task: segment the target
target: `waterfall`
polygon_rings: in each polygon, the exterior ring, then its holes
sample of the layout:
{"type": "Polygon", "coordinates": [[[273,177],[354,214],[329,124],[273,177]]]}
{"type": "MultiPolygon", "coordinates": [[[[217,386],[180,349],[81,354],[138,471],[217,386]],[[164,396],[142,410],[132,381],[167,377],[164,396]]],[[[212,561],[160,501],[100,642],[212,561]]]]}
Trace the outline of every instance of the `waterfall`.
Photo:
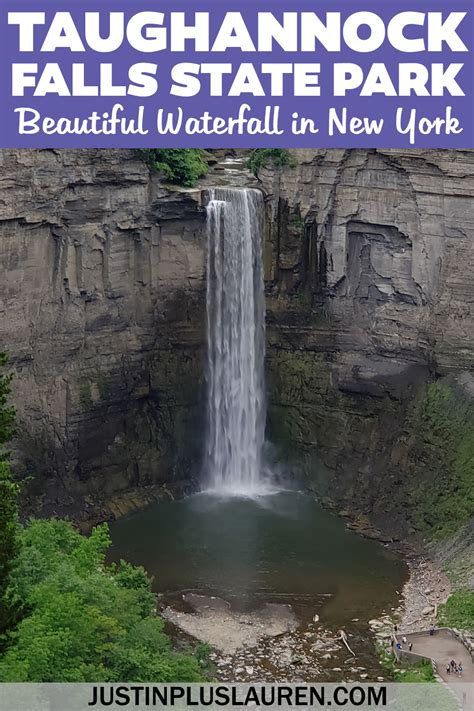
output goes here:
{"type": "Polygon", "coordinates": [[[217,493],[250,496],[264,493],[265,487],[262,456],[266,414],[264,381],[265,331],[265,311],[262,261],[263,197],[259,190],[224,188],[211,189],[208,209],[207,332],[208,357],[207,380],[207,424],[205,470],[204,475],[209,488],[217,493]]]}

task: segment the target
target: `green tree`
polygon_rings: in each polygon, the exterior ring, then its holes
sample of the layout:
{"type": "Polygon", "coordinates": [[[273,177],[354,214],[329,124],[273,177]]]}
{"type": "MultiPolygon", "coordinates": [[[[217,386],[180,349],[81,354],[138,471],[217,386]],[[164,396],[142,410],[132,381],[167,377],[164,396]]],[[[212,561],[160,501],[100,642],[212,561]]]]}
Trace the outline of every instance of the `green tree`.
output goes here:
{"type": "Polygon", "coordinates": [[[69,522],[58,520],[30,521],[21,534],[21,547],[11,576],[13,592],[27,604],[30,612],[10,635],[10,644],[0,663],[0,682],[90,682],[141,681],[145,682],[198,681],[203,679],[202,664],[195,654],[173,651],[170,640],[163,630],[164,622],[154,614],[155,598],[151,590],[151,582],[144,569],[122,562],[118,565],[107,565],[105,559],[110,540],[107,525],[96,527],[88,538],[79,534],[69,522]]]}
{"type": "MultiPolygon", "coordinates": [[[[30,521],[23,529],[19,524],[17,502],[19,487],[13,478],[5,446],[13,433],[14,411],[8,404],[11,376],[0,374],[0,653],[0,682],[85,682],[144,681],[157,682],[202,680],[206,664],[201,655],[173,650],[170,640],[163,630],[164,622],[154,614],[155,598],[151,590],[151,582],[144,569],[122,561],[117,565],[106,565],[106,554],[111,542],[107,525],[97,526],[87,538],[77,532],[70,522],[59,520],[30,521]]],[[[6,365],[6,356],[0,355],[1,366],[6,365]]]]}
{"type": "MultiPolygon", "coordinates": [[[[14,409],[8,405],[8,398],[10,391],[11,375],[0,372],[0,650],[4,646],[6,633],[14,625],[19,613],[19,608],[10,588],[10,576],[18,547],[17,535],[18,519],[17,499],[19,490],[18,485],[13,479],[6,446],[13,433],[14,417],[14,409]]],[[[5,353],[0,353],[0,367],[5,367],[7,360],[5,353]]]]}
{"type": "Polygon", "coordinates": [[[294,163],[288,150],[286,149],[277,149],[265,148],[263,149],[254,149],[251,154],[247,162],[247,166],[255,176],[258,176],[259,171],[263,168],[265,168],[272,164],[277,168],[282,168],[286,166],[293,166],[294,163]]]}
{"type": "Polygon", "coordinates": [[[151,166],[165,175],[166,179],[173,183],[189,187],[193,187],[199,179],[207,174],[208,170],[208,166],[203,157],[206,153],[200,149],[146,149],[145,152],[151,166]]]}
{"type": "MultiPolygon", "coordinates": [[[[10,386],[12,378],[12,374],[6,374],[0,371],[0,460],[7,460],[8,454],[5,449],[5,445],[9,442],[13,434],[13,429],[15,417],[14,408],[8,405],[8,399],[10,392],[10,386]]],[[[3,370],[7,362],[7,357],[5,353],[0,352],[0,368],[3,370]]]]}

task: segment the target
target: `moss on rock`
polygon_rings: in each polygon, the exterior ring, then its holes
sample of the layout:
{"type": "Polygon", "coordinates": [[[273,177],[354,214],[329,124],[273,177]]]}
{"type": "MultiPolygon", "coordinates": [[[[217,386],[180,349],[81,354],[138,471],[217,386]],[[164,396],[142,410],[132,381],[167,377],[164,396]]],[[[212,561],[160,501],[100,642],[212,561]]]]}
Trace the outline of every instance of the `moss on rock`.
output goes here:
{"type": "Polygon", "coordinates": [[[448,381],[440,380],[430,384],[417,395],[408,418],[410,476],[405,479],[403,489],[410,504],[410,517],[416,528],[439,538],[452,534],[473,515],[474,509],[474,404],[464,394],[448,381]]]}

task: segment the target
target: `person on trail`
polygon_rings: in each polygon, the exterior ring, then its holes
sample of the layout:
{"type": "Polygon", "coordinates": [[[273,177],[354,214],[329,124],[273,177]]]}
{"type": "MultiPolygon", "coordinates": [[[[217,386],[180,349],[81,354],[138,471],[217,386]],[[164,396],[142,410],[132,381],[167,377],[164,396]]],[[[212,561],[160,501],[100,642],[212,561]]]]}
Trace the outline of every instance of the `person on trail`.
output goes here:
{"type": "Polygon", "coordinates": [[[450,674],[451,670],[451,664],[448,664],[446,667],[446,673],[449,674],[450,674]]]}
{"type": "Polygon", "coordinates": [[[453,671],[456,665],[456,662],[452,659],[450,663],[451,668],[453,671]]]}
{"type": "Polygon", "coordinates": [[[460,679],[462,676],[463,668],[461,662],[458,666],[458,673],[460,679]]]}
{"type": "Polygon", "coordinates": [[[402,638],[402,643],[405,644],[407,643],[407,639],[405,635],[402,638]]]}
{"type": "Polygon", "coordinates": [[[409,644],[409,651],[411,652],[413,647],[413,643],[411,641],[409,644]]]}
{"type": "Polygon", "coordinates": [[[433,636],[435,631],[435,629],[433,625],[431,625],[429,631],[430,636],[433,636]]]}

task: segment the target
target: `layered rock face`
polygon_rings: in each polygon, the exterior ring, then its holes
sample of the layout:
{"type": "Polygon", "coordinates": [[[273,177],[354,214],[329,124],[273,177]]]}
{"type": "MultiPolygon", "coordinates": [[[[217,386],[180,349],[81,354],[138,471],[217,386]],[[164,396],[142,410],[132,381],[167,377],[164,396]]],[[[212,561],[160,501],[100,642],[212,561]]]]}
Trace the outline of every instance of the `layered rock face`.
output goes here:
{"type": "Polygon", "coordinates": [[[397,506],[410,507],[410,501],[393,493],[407,486],[407,477],[424,476],[423,447],[414,446],[415,435],[410,415],[411,402],[425,382],[441,376],[449,376],[460,397],[470,398],[468,384],[474,363],[474,281],[474,151],[350,151],[294,151],[294,165],[280,172],[264,171],[260,177],[269,200],[270,227],[266,246],[268,290],[268,372],[270,395],[270,435],[294,461],[293,452],[299,451],[298,461],[317,490],[343,504],[406,519],[406,510],[397,511],[397,506]]]}
{"type": "MultiPolygon", "coordinates": [[[[205,214],[200,191],[213,184],[256,185],[245,169],[245,155],[217,152],[211,173],[194,192],[164,187],[136,151],[0,151],[0,268],[0,349],[8,349],[15,372],[14,399],[20,422],[15,452],[20,470],[33,478],[26,491],[26,510],[102,518],[141,506],[165,486],[181,491],[199,470],[202,437],[205,324],[205,214]]],[[[464,452],[465,428],[457,425],[451,436],[452,459],[439,456],[429,439],[443,405],[427,388],[441,376],[470,418],[474,363],[474,151],[304,150],[292,152],[293,164],[281,170],[263,169],[259,177],[267,205],[267,232],[264,247],[267,296],[267,375],[269,406],[268,434],[279,455],[293,464],[315,490],[340,505],[405,523],[415,487],[441,486],[450,497],[460,475],[468,482],[470,470],[455,468],[454,444],[464,452]]]]}
{"type": "Polygon", "coordinates": [[[159,484],[178,484],[196,473],[199,462],[201,412],[202,346],[204,339],[205,213],[199,204],[200,193],[167,191],[151,173],[138,151],[86,150],[40,151],[5,151],[0,151],[1,198],[0,203],[0,262],[2,273],[0,292],[0,348],[9,351],[15,375],[13,395],[19,423],[15,452],[22,473],[34,477],[26,489],[26,509],[41,512],[72,512],[80,517],[116,515],[154,495],[159,484]]]}

